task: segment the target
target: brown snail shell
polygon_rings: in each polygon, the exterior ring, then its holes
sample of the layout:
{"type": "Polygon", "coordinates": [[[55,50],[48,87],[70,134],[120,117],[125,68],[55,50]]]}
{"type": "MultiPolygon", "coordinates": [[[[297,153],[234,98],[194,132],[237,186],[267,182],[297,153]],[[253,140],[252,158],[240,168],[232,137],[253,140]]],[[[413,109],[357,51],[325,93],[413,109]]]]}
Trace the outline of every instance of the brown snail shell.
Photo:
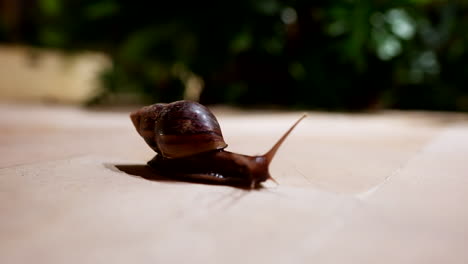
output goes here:
{"type": "Polygon", "coordinates": [[[222,133],[218,122],[215,116],[204,106],[196,102],[182,101],[178,101],[168,104],[154,104],[143,108],[131,114],[131,118],[136,129],[150,147],[165,158],[180,158],[190,156],[209,151],[223,149],[228,146],[224,141],[222,133]]]}

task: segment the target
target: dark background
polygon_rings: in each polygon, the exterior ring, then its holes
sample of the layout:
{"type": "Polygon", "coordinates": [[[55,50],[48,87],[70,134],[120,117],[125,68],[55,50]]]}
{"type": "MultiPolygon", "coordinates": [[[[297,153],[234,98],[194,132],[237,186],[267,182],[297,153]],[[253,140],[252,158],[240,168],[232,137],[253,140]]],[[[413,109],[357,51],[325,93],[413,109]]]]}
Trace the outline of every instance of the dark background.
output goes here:
{"type": "Polygon", "coordinates": [[[389,0],[281,1],[274,0],[198,1],[61,0],[0,0],[0,42],[61,49],[71,52],[93,50],[104,52],[111,58],[114,66],[101,74],[103,92],[88,104],[120,103],[114,98],[122,98],[131,93],[139,103],[167,102],[183,99],[190,79],[202,80],[203,88],[198,98],[204,104],[225,104],[249,107],[271,107],[334,110],[365,110],[387,108],[468,111],[468,1],[389,0]]]}

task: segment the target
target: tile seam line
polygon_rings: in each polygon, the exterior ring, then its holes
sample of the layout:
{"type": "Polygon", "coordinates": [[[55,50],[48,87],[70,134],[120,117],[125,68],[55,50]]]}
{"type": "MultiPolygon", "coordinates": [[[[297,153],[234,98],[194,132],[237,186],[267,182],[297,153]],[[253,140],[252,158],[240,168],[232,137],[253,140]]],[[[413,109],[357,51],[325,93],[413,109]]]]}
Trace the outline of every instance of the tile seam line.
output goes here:
{"type": "Polygon", "coordinates": [[[70,155],[68,156],[51,159],[46,160],[42,161],[27,162],[15,164],[4,166],[0,166],[0,170],[18,168],[16,167],[31,166],[41,164],[43,164],[60,161],[65,161],[67,160],[80,158],[90,156],[97,156],[95,155],[96,154],[83,152],[84,153],[79,153],[70,155]]]}
{"type": "Polygon", "coordinates": [[[398,167],[386,176],[380,183],[375,185],[369,189],[354,195],[358,200],[364,200],[371,196],[379,190],[385,185],[392,179],[397,176],[401,174],[402,171],[411,163],[415,160],[419,158],[426,153],[429,148],[437,141],[450,131],[450,129],[458,124],[459,123],[453,123],[444,127],[432,137],[423,145],[409,158],[405,161],[401,163],[398,167]]]}

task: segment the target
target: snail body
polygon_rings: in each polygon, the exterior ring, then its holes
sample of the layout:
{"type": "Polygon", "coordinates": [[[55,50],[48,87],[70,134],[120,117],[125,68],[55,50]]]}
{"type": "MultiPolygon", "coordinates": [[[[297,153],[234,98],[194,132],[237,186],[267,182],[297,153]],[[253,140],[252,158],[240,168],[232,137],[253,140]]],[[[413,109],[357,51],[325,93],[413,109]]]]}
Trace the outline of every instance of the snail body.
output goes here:
{"type": "Polygon", "coordinates": [[[234,153],[224,150],[227,146],[223,138],[218,121],[208,108],[198,103],[190,101],[177,101],[169,104],[155,104],[141,108],[130,115],[132,121],[137,131],[144,140],[157,154],[148,164],[151,168],[165,176],[223,184],[246,186],[253,188],[258,187],[260,183],[269,179],[274,180],[270,175],[268,167],[276,152],[289,134],[294,128],[305,116],[301,117],[280,139],[266,154],[259,156],[251,156],[234,153]]]}

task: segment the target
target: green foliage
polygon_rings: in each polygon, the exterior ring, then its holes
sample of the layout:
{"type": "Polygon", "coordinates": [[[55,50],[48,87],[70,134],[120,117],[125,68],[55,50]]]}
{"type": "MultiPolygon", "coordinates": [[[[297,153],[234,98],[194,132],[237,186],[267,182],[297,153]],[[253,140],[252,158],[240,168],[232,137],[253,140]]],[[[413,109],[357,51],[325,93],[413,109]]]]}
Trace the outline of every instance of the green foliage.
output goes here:
{"type": "MultiPolygon", "coordinates": [[[[37,0],[37,10],[32,17],[34,23],[30,30],[24,32],[23,41],[32,44],[69,50],[92,49],[107,53],[115,65],[102,76],[106,90],[101,99],[117,94],[134,93],[143,101],[168,101],[182,98],[190,75],[203,78],[204,88],[200,99],[206,103],[225,103],[241,105],[281,105],[291,107],[345,110],[365,109],[377,107],[434,109],[439,110],[468,110],[467,66],[468,28],[468,4],[462,1],[390,0],[379,1],[363,0],[314,1],[298,0],[262,0],[224,1],[209,4],[202,1],[168,1],[164,3],[158,1],[100,0],[37,0]]],[[[9,41],[8,30],[2,30],[3,34],[0,38],[9,41]]]]}

